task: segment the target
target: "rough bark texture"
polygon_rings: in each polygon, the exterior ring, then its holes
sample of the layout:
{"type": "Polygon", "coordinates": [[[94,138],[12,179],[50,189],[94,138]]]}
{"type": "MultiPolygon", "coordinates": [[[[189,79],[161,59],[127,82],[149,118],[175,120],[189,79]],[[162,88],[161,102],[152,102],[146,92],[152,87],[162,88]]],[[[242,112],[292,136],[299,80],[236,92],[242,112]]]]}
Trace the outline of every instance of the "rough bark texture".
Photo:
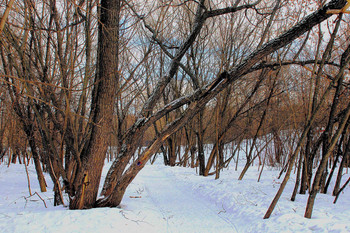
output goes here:
{"type": "Polygon", "coordinates": [[[101,0],[99,20],[98,55],[97,73],[95,79],[95,85],[93,91],[90,124],[90,138],[85,146],[81,156],[82,163],[82,167],[78,169],[78,174],[75,179],[75,194],[70,204],[70,209],[81,209],[94,207],[97,197],[101,174],[107,150],[108,142],[107,140],[114,110],[114,101],[117,89],[118,71],[118,50],[119,28],[119,20],[120,4],[119,0],[101,0]]]}

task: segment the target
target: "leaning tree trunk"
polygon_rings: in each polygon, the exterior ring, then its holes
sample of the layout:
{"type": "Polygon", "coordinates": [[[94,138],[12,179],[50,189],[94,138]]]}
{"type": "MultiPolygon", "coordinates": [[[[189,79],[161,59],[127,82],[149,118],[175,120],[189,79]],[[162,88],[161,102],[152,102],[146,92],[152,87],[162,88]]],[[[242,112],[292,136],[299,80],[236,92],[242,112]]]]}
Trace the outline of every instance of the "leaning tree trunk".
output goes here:
{"type": "Polygon", "coordinates": [[[350,138],[349,136],[347,143],[343,146],[345,147],[343,157],[339,166],[338,173],[335,184],[333,192],[333,196],[336,196],[339,190],[340,186],[341,179],[343,175],[343,169],[345,166],[348,156],[350,153],[350,138]]]}
{"type": "MultiPolygon", "coordinates": [[[[308,122],[308,123],[305,127],[294,152],[291,157],[287,172],[276,195],[273,200],[264,216],[264,220],[270,217],[288,181],[297,155],[299,154],[304,140],[305,140],[306,136],[306,135],[310,129],[315,119],[316,114],[319,112],[321,104],[325,101],[325,97],[328,95],[332,88],[335,84],[341,77],[344,73],[345,67],[345,65],[343,65],[339,71],[336,77],[332,81],[325,91],[320,99],[320,101],[311,116],[308,122]]],[[[350,47],[348,47],[342,56],[342,64],[350,64],[349,63],[349,55],[350,47]]],[[[311,216],[311,213],[307,213],[309,214],[305,214],[305,217],[311,216]]],[[[319,11],[320,14],[320,12],[324,14],[325,14],[324,9],[319,11]]],[[[310,204],[311,210],[312,211],[313,206],[313,202],[312,204],[312,208],[310,204]]],[[[342,2],[343,5],[346,2],[342,2]]]]}
{"type": "Polygon", "coordinates": [[[92,95],[92,102],[90,120],[90,136],[82,152],[81,157],[82,166],[79,168],[78,173],[75,179],[75,194],[70,204],[70,209],[77,209],[90,208],[94,207],[97,197],[100,180],[108,145],[108,136],[113,115],[114,109],[114,101],[117,89],[118,77],[118,52],[119,26],[120,0],[101,0],[100,8],[99,25],[97,71],[95,79],[95,84],[92,95]]]}
{"type": "MultiPolygon", "coordinates": [[[[350,102],[349,102],[346,109],[344,110],[344,114],[342,119],[335,134],[331,139],[326,151],[323,154],[322,159],[316,173],[312,187],[312,189],[309,195],[304,217],[311,218],[314,204],[317,193],[320,191],[320,183],[322,175],[327,165],[328,159],[332,153],[335,146],[339,138],[345,127],[350,115],[350,102]]],[[[338,75],[336,80],[339,86],[344,76],[344,71],[348,66],[350,62],[350,47],[349,45],[342,55],[341,60],[341,68],[338,75]]],[[[333,102],[338,102],[337,98],[334,98],[333,102]]],[[[334,96],[337,97],[337,94],[334,96]]],[[[332,108],[335,105],[333,104],[332,108]]]]}
{"type": "Polygon", "coordinates": [[[304,217],[309,218],[311,218],[314,204],[315,200],[317,194],[320,189],[320,181],[323,173],[327,165],[327,162],[329,157],[333,151],[334,148],[341,134],[345,127],[347,121],[348,121],[350,114],[350,103],[349,103],[343,118],[336,133],[332,138],[331,142],[329,145],[328,150],[322,158],[321,162],[317,170],[313,183],[312,189],[311,191],[308,199],[304,217]]]}
{"type": "Polygon", "coordinates": [[[31,136],[28,136],[29,145],[31,149],[31,151],[33,158],[37,175],[38,180],[40,187],[41,192],[45,192],[47,191],[46,187],[46,183],[45,179],[40,162],[40,158],[38,153],[36,144],[34,139],[34,135],[29,135],[31,136]]]}

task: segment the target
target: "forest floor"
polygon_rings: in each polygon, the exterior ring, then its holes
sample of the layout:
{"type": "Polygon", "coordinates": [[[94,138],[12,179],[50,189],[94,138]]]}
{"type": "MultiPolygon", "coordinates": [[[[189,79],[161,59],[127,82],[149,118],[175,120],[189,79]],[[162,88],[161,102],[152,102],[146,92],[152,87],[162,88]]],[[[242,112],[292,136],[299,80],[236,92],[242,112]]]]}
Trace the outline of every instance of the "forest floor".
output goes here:
{"type": "MultiPolygon", "coordinates": [[[[47,174],[46,178],[48,183],[48,192],[41,194],[36,177],[34,166],[30,164],[28,168],[32,193],[38,192],[30,197],[25,169],[24,165],[14,164],[7,167],[6,163],[0,165],[0,232],[97,232],[121,232],[125,233],[134,232],[179,232],[183,233],[198,232],[294,232],[350,232],[350,187],[348,186],[341,195],[337,203],[333,204],[334,197],[329,194],[318,194],[316,201],[312,219],[303,218],[308,195],[297,195],[296,202],[291,202],[290,198],[294,185],[295,175],[292,176],[283,194],[270,219],[264,220],[263,216],[277,191],[282,180],[277,179],[279,171],[273,168],[265,168],[262,174],[261,181],[257,182],[259,174],[258,167],[251,167],[242,181],[237,180],[242,167],[238,166],[238,171],[231,167],[222,171],[220,179],[216,180],[212,177],[201,177],[196,174],[196,169],[177,167],[166,167],[160,164],[160,159],[158,164],[146,166],[135,179],[129,187],[119,208],[104,208],[72,211],[63,206],[53,207],[53,199],[52,184],[47,174]]],[[[105,175],[110,164],[106,164],[103,175],[105,175]]],[[[350,176],[346,173],[343,178],[343,183],[350,176]]]]}

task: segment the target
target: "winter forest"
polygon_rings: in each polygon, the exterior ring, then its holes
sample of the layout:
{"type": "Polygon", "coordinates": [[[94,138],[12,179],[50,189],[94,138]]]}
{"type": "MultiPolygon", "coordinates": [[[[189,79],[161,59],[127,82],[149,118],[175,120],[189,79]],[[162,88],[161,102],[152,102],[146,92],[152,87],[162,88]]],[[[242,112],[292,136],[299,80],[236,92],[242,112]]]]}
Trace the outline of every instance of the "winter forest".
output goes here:
{"type": "Polygon", "coordinates": [[[20,0],[0,0],[0,210],[0,227],[6,232],[264,232],[350,232],[350,188],[350,0],[153,0],[20,0]]]}

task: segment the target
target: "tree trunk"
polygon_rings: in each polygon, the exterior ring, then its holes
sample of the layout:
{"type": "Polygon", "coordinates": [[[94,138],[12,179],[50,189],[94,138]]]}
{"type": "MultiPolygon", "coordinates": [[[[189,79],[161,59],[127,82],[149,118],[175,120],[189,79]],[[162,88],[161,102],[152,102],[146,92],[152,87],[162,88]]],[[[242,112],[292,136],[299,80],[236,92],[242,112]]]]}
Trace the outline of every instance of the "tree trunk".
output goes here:
{"type": "MultiPolygon", "coordinates": [[[[329,93],[335,83],[340,79],[344,72],[346,66],[342,66],[334,80],[333,80],[325,91],[321,98],[319,103],[312,114],[300,137],[298,144],[292,156],[291,157],[287,172],[285,176],[277,193],[265,214],[264,219],[266,219],[270,217],[288,181],[297,155],[299,154],[304,140],[305,140],[306,136],[310,129],[312,124],[313,124],[317,113],[319,112],[321,104],[325,101],[325,98],[329,93]]],[[[349,62],[349,58],[348,54],[350,50],[349,46],[345,52],[344,52],[342,56],[342,60],[347,60],[342,63],[344,64],[348,64],[349,62]]],[[[313,203],[314,199],[310,203],[313,207],[313,203]]],[[[308,213],[308,214],[311,218],[311,213],[308,213]]],[[[305,218],[307,215],[307,213],[306,215],[305,213],[305,218]]],[[[319,184],[319,179],[318,182],[319,184]]]]}
{"type": "Polygon", "coordinates": [[[311,156],[310,148],[312,135],[312,128],[311,128],[308,133],[307,136],[307,140],[306,144],[305,149],[301,154],[304,154],[302,173],[301,183],[300,190],[300,194],[306,194],[306,190],[308,190],[310,185],[312,173],[313,164],[313,160],[314,156],[311,156]]]}
{"type": "Polygon", "coordinates": [[[349,137],[347,142],[346,147],[344,151],[343,157],[339,166],[337,177],[333,192],[333,196],[336,196],[339,190],[342,176],[343,176],[343,167],[344,169],[348,156],[349,158],[350,150],[350,137],[349,137]]]}
{"type": "Polygon", "coordinates": [[[332,138],[331,143],[330,143],[327,151],[322,158],[321,162],[317,170],[313,183],[312,189],[309,196],[304,216],[307,218],[311,218],[312,213],[315,199],[318,191],[320,190],[320,183],[322,175],[327,165],[327,163],[328,159],[332,152],[340,136],[343,131],[347,121],[348,121],[350,113],[350,103],[349,103],[343,118],[336,133],[332,138]]]}
{"type": "Polygon", "coordinates": [[[297,192],[299,186],[300,180],[300,176],[302,164],[303,157],[301,153],[300,156],[297,170],[297,174],[296,178],[295,185],[291,198],[291,201],[295,201],[297,192]]]}
{"type": "Polygon", "coordinates": [[[238,179],[238,180],[242,180],[245,174],[249,168],[251,164],[254,160],[252,157],[253,150],[255,146],[261,129],[264,123],[270,103],[272,97],[274,92],[276,81],[276,77],[274,80],[268,96],[266,105],[262,115],[257,129],[252,141],[252,144],[250,148],[249,153],[246,157],[247,157],[247,160],[245,166],[240,175],[238,179]]]}
{"type": "Polygon", "coordinates": [[[40,187],[41,192],[46,192],[46,183],[41,166],[40,161],[39,155],[37,149],[35,142],[35,140],[29,138],[29,145],[31,149],[31,151],[33,158],[37,175],[38,180],[40,187]]]}
{"type": "Polygon", "coordinates": [[[106,155],[111,124],[114,110],[114,106],[119,74],[118,71],[118,53],[119,31],[120,0],[101,0],[99,20],[99,25],[97,71],[95,79],[95,84],[92,95],[92,103],[90,119],[91,122],[89,126],[91,131],[90,137],[83,149],[81,156],[82,163],[82,167],[78,168],[78,174],[75,178],[74,186],[75,190],[75,194],[70,204],[70,209],[77,209],[90,208],[94,207],[97,196],[103,166],[106,155]]]}
{"type": "Polygon", "coordinates": [[[168,157],[169,165],[173,167],[174,166],[176,165],[176,134],[175,134],[171,136],[170,136],[167,141],[168,147],[168,157]]]}
{"type": "Polygon", "coordinates": [[[199,115],[198,113],[198,131],[196,132],[197,138],[198,159],[199,163],[199,175],[200,175],[204,176],[205,172],[205,163],[204,144],[204,140],[203,119],[203,111],[200,111],[199,115]]]}

